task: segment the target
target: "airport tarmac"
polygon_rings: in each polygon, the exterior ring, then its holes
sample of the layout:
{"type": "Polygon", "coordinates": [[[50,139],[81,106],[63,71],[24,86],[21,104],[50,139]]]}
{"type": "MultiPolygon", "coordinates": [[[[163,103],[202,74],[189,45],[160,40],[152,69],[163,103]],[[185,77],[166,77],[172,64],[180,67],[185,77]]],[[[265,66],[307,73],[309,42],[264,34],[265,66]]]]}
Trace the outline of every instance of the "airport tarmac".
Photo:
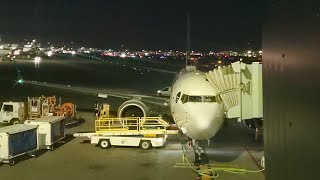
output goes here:
{"type": "MultiPolygon", "coordinates": [[[[73,138],[72,134],[78,132],[86,132],[94,130],[94,119],[93,112],[79,112],[79,117],[85,119],[84,123],[76,127],[70,128],[65,131],[68,135],[66,143],[61,145],[53,151],[40,151],[37,158],[24,157],[20,158],[15,166],[4,165],[0,165],[0,179],[12,179],[39,180],[45,179],[49,180],[64,179],[74,180],[85,179],[127,179],[142,180],[153,179],[188,179],[193,180],[199,175],[190,168],[186,166],[181,166],[182,160],[181,139],[180,135],[173,135],[169,137],[166,147],[147,150],[143,150],[139,148],[127,147],[116,147],[109,149],[102,149],[91,144],[83,138],[73,138]]],[[[210,162],[215,167],[242,168],[252,170],[258,170],[257,162],[263,150],[261,144],[254,143],[249,138],[246,132],[238,127],[230,125],[220,131],[216,138],[211,141],[211,146],[207,150],[210,162]],[[253,159],[254,152],[256,156],[253,159]]],[[[263,173],[254,173],[236,174],[224,172],[217,172],[220,179],[246,179],[244,180],[252,179],[257,180],[264,179],[263,173]]],[[[187,155],[190,161],[192,161],[192,152],[188,150],[187,155]]],[[[184,143],[187,137],[182,137],[184,143]]]]}
{"type": "MultiPolygon", "coordinates": [[[[93,105],[97,102],[105,102],[110,103],[113,114],[122,102],[118,99],[109,98],[107,100],[88,95],[42,87],[36,87],[25,84],[21,86],[12,85],[15,75],[15,70],[13,64],[0,66],[0,70],[7,75],[0,78],[0,82],[5,82],[0,95],[0,101],[16,100],[24,101],[27,96],[54,95],[62,98],[63,102],[70,101],[78,105],[78,117],[84,119],[84,123],[76,127],[67,129],[67,143],[52,151],[41,151],[38,158],[24,158],[14,166],[0,165],[0,179],[22,179],[26,180],[61,179],[133,179],[141,180],[153,179],[196,179],[197,175],[190,167],[174,167],[182,162],[181,137],[177,135],[170,137],[166,147],[144,151],[138,148],[117,147],[105,150],[90,144],[80,138],[72,138],[72,133],[93,131],[94,127],[93,105]]],[[[114,88],[118,86],[124,89],[132,89],[152,94],[157,88],[165,86],[171,81],[172,75],[165,75],[150,71],[148,75],[142,75],[141,71],[125,69],[121,67],[117,68],[97,62],[92,63],[84,60],[63,62],[56,60],[45,63],[38,69],[34,68],[32,63],[19,62],[20,67],[24,73],[25,79],[51,82],[58,83],[64,82],[84,86],[102,88],[114,88]],[[78,76],[84,73],[88,75],[86,79],[80,79],[78,76]],[[156,77],[161,77],[161,81],[154,81],[156,77]],[[139,79],[133,84],[132,79],[139,79]],[[65,77],[70,78],[64,81],[65,77]],[[75,71],[70,71],[73,67],[75,71]],[[71,72],[75,74],[68,75],[71,72]]],[[[258,170],[258,164],[263,153],[263,143],[255,143],[248,130],[230,123],[229,125],[221,129],[212,141],[207,151],[210,163],[216,166],[243,168],[251,170],[258,170]]],[[[236,174],[218,171],[219,179],[264,179],[264,173],[256,173],[236,174]]],[[[192,153],[188,151],[188,157],[192,161],[192,153]]]]}

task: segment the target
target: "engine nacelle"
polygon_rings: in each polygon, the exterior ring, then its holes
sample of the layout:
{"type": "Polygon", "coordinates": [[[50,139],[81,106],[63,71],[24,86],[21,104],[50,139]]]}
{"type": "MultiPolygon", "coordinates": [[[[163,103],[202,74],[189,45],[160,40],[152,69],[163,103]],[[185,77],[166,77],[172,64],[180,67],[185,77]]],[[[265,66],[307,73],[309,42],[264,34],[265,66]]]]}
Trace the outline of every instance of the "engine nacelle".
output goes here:
{"type": "Polygon", "coordinates": [[[149,110],[147,106],[141,101],[137,99],[132,99],[125,102],[119,107],[118,112],[118,117],[145,117],[149,115],[149,110]]]}

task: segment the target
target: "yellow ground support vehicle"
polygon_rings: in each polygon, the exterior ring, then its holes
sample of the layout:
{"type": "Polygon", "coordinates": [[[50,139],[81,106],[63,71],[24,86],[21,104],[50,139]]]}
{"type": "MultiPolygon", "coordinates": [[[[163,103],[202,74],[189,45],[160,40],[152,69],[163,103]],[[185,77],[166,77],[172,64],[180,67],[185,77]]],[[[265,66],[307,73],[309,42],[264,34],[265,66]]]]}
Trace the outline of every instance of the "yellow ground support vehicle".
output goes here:
{"type": "Polygon", "coordinates": [[[78,133],[74,134],[74,137],[86,137],[90,139],[92,144],[98,144],[102,148],[108,148],[112,146],[139,146],[143,149],[149,149],[153,147],[160,147],[164,145],[168,134],[174,134],[178,131],[167,130],[165,129],[170,125],[159,117],[143,117],[141,118],[100,118],[95,121],[95,132],[91,133],[78,133]]]}

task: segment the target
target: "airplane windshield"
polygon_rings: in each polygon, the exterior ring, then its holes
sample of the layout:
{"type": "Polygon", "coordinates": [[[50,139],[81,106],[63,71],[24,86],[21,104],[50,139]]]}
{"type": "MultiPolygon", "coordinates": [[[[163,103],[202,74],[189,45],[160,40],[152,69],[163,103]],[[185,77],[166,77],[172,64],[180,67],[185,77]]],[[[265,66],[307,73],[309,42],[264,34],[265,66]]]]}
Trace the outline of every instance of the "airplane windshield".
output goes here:
{"type": "Polygon", "coordinates": [[[200,96],[189,96],[188,101],[189,102],[202,102],[202,97],[200,96]]]}
{"type": "Polygon", "coordinates": [[[189,102],[204,102],[208,103],[217,102],[216,99],[216,97],[214,96],[191,96],[184,94],[181,97],[181,101],[183,104],[189,102]]]}
{"type": "Polygon", "coordinates": [[[188,95],[183,94],[181,98],[181,101],[184,105],[184,103],[188,102],[188,95]]]}
{"type": "Polygon", "coordinates": [[[203,96],[203,102],[216,102],[216,97],[214,96],[203,96]]]}

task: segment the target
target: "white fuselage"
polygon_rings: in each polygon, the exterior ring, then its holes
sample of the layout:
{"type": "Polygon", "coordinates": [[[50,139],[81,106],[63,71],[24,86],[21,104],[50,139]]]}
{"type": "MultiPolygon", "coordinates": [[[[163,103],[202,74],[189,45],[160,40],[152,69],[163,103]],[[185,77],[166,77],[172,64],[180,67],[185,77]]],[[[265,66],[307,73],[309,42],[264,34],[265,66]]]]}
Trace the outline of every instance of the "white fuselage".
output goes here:
{"type": "Polygon", "coordinates": [[[198,140],[208,140],[214,136],[218,131],[223,123],[224,117],[223,104],[217,102],[216,97],[217,93],[206,79],[205,74],[201,72],[197,71],[192,71],[188,72],[181,73],[177,80],[173,83],[170,99],[171,112],[174,120],[181,129],[183,133],[193,139],[198,140]]]}

